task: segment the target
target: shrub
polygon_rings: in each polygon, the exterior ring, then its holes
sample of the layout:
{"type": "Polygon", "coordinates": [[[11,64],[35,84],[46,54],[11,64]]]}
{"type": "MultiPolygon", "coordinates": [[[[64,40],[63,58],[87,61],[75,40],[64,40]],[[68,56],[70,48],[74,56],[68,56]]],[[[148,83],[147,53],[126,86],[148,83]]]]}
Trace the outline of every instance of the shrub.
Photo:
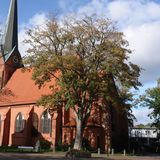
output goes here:
{"type": "Polygon", "coordinates": [[[75,150],[73,149],[71,150],[66,153],[66,157],[69,158],[91,158],[91,153],[86,151],[79,150],[75,150]]]}
{"type": "Polygon", "coordinates": [[[68,151],[68,150],[70,146],[71,145],[65,144],[58,144],[56,147],[56,151],[61,151],[65,152],[68,151]]]}
{"type": "Polygon", "coordinates": [[[51,147],[51,145],[52,143],[46,140],[42,139],[41,141],[40,139],[40,145],[41,149],[50,149],[51,147]]]}
{"type": "Polygon", "coordinates": [[[9,146],[11,147],[7,146],[1,146],[0,148],[0,152],[19,152],[19,149],[15,146],[9,146]]]}

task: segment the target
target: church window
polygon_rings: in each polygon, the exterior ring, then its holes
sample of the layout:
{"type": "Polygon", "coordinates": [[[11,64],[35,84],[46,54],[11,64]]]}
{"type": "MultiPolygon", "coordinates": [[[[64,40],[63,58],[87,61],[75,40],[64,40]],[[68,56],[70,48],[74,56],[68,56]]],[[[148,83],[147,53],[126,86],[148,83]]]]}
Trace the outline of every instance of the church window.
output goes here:
{"type": "Polygon", "coordinates": [[[17,117],[16,118],[16,129],[15,127],[17,133],[18,132],[22,132],[24,129],[24,122],[25,124],[24,115],[23,117],[22,113],[18,113],[17,117]]]}
{"type": "Polygon", "coordinates": [[[51,131],[51,117],[49,113],[45,112],[42,114],[41,121],[41,132],[44,133],[50,133],[51,131]]]}

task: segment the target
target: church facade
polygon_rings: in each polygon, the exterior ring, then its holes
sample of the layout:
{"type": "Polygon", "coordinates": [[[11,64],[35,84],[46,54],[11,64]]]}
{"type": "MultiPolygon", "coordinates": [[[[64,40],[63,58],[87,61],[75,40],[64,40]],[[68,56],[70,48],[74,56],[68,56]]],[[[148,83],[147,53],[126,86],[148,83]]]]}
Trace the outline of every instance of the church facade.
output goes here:
{"type": "MultiPolygon", "coordinates": [[[[74,141],[76,129],[75,131],[76,125],[74,113],[71,109],[67,110],[67,111],[63,108],[52,114],[42,106],[37,106],[36,102],[42,95],[50,93],[49,84],[44,87],[40,89],[35,84],[32,78],[32,70],[23,71],[24,66],[23,65],[21,56],[18,49],[18,43],[17,0],[11,0],[10,8],[9,13],[6,30],[3,37],[3,42],[1,46],[0,72],[1,80],[0,107],[0,146],[34,146],[37,140],[45,140],[51,142],[53,147],[57,146],[60,143],[70,145],[74,141]]],[[[120,105],[113,106],[103,111],[99,108],[95,108],[92,112],[87,123],[86,128],[84,132],[84,137],[88,142],[91,147],[96,149],[99,148],[106,151],[110,148],[125,148],[127,145],[128,136],[128,132],[127,119],[126,114],[122,114],[122,104],[118,104],[120,105]]],[[[55,83],[54,78],[50,83],[55,83]]]]}

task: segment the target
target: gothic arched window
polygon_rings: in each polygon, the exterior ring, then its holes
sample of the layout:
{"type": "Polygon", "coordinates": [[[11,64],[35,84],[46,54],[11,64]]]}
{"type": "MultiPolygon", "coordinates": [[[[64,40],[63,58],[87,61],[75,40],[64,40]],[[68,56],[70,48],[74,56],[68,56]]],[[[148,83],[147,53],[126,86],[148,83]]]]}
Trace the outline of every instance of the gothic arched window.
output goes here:
{"type": "Polygon", "coordinates": [[[44,133],[50,133],[51,131],[51,117],[49,113],[45,112],[44,112],[41,117],[41,132],[44,133]]]}
{"type": "Polygon", "coordinates": [[[22,113],[18,113],[17,117],[16,118],[16,124],[15,131],[18,132],[22,132],[24,129],[24,122],[25,124],[24,115],[23,117],[22,113]]]}

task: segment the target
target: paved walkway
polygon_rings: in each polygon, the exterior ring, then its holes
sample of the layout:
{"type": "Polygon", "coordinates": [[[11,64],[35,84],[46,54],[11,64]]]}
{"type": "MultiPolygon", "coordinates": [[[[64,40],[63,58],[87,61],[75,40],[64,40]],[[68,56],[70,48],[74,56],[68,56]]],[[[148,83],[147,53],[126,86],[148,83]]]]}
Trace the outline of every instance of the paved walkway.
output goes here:
{"type": "MultiPolygon", "coordinates": [[[[160,160],[160,155],[153,155],[139,156],[127,156],[119,155],[111,156],[111,155],[108,157],[105,155],[101,155],[101,157],[107,157],[106,159],[109,160],[160,160]]],[[[97,156],[96,154],[95,156],[97,156]]]]}
{"type": "Polygon", "coordinates": [[[0,160],[60,160],[64,159],[64,156],[63,155],[59,155],[55,154],[57,155],[47,154],[36,154],[20,153],[0,153],[0,160]]]}
{"type": "Polygon", "coordinates": [[[125,156],[127,157],[119,156],[112,156],[107,159],[108,160],[160,160],[160,156],[125,156]]]}
{"type": "MultiPolygon", "coordinates": [[[[0,160],[69,160],[64,156],[65,154],[63,153],[52,153],[38,154],[34,154],[18,153],[0,153],[0,160]]],[[[160,160],[160,156],[155,155],[149,156],[125,156],[127,157],[121,156],[111,156],[107,157],[106,155],[97,155],[95,154],[94,153],[93,158],[89,159],[92,160],[160,160]]],[[[77,160],[87,160],[85,159],[80,158],[78,159],[74,159],[77,160]]]]}
{"type": "MultiPolygon", "coordinates": [[[[104,158],[104,157],[108,160],[160,160],[160,153],[159,155],[155,154],[153,155],[149,154],[151,155],[139,156],[129,156],[117,155],[111,156],[113,155],[106,156],[108,155],[101,154],[100,156],[104,158]]],[[[98,154],[96,154],[92,156],[97,157],[98,157],[98,154]]]]}
{"type": "MultiPolygon", "coordinates": [[[[65,158],[65,153],[55,153],[57,154],[53,153],[38,154],[34,153],[36,154],[16,153],[0,153],[0,160],[71,160],[67,158],[65,158]]],[[[91,160],[106,160],[106,158],[104,157],[96,157],[94,158],[89,159],[91,160]]],[[[87,160],[84,158],[85,159],[80,158],[78,159],[79,158],[75,159],[71,159],[73,160],[87,160]]]]}

